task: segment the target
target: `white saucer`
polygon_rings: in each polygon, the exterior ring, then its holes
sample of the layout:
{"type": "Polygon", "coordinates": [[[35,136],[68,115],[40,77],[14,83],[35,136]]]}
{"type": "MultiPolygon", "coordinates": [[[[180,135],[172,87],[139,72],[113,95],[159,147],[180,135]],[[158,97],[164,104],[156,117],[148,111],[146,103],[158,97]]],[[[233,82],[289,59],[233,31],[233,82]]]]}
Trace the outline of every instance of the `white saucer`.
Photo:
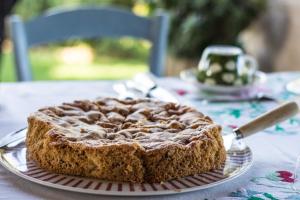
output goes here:
{"type": "Polygon", "coordinates": [[[250,84],[246,85],[238,86],[232,86],[214,85],[210,85],[202,83],[197,80],[196,75],[197,69],[188,69],[190,70],[185,70],[180,73],[180,78],[185,81],[189,82],[195,85],[199,90],[204,91],[215,93],[229,94],[232,93],[240,93],[251,89],[265,82],[267,78],[266,74],[264,72],[258,71],[255,73],[254,82],[250,84]]]}
{"type": "Polygon", "coordinates": [[[286,88],[289,92],[291,92],[295,94],[298,94],[299,96],[300,92],[300,80],[299,78],[294,80],[293,80],[287,83],[286,88]]]}

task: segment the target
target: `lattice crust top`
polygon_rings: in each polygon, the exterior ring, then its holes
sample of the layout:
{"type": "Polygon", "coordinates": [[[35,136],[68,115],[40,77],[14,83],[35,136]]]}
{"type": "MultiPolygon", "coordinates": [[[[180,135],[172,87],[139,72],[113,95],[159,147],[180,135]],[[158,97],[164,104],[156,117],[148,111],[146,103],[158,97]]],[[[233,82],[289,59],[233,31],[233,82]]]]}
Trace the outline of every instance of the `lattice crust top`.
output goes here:
{"type": "Polygon", "coordinates": [[[210,118],[190,107],[171,103],[167,103],[148,99],[132,100],[121,100],[113,98],[101,98],[94,101],[84,100],[71,103],[64,103],[59,106],[43,108],[33,114],[36,117],[40,118],[48,123],[52,124],[54,129],[57,127],[56,135],[62,140],[72,142],[84,143],[89,146],[94,146],[125,143],[138,143],[147,150],[159,148],[165,145],[169,145],[173,143],[179,145],[186,145],[195,140],[205,140],[209,138],[204,133],[210,129],[214,128],[219,125],[214,124],[210,118]]]}

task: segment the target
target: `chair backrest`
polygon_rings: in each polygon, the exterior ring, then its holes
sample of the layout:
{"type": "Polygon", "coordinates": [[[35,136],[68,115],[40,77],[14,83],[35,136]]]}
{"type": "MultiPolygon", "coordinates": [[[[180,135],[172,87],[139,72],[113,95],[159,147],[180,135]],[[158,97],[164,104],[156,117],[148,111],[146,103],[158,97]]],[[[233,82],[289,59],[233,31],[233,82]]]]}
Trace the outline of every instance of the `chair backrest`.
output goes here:
{"type": "Polygon", "coordinates": [[[108,7],[84,7],[73,9],[57,9],[49,11],[42,15],[24,23],[18,16],[14,15],[9,18],[10,32],[14,50],[17,76],[18,81],[28,81],[32,80],[32,74],[29,62],[28,51],[29,48],[38,45],[78,38],[82,39],[100,37],[115,37],[117,38],[125,36],[149,40],[152,44],[149,61],[150,72],[158,76],[162,76],[164,72],[164,59],[166,48],[168,28],[168,16],[164,13],[158,13],[154,16],[149,18],[137,16],[131,12],[126,10],[108,7]]]}

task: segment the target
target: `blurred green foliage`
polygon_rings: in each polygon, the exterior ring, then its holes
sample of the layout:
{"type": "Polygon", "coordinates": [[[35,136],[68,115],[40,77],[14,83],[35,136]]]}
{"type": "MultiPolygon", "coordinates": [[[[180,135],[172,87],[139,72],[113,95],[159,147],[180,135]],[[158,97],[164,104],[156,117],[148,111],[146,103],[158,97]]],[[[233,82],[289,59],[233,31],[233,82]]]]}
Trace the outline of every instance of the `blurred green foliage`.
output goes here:
{"type": "MultiPolygon", "coordinates": [[[[15,9],[16,13],[21,15],[24,19],[28,19],[41,13],[50,8],[62,6],[97,5],[110,5],[129,8],[134,10],[135,5],[141,5],[148,8],[149,12],[143,14],[152,15],[158,9],[163,9],[170,14],[171,21],[169,35],[169,51],[176,56],[195,59],[199,59],[204,48],[213,44],[226,44],[242,46],[239,42],[238,37],[239,33],[249,26],[256,17],[263,12],[266,6],[266,0],[176,0],[42,0],[38,1],[26,0],[20,0],[15,9]]],[[[143,45],[136,43],[132,43],[132,49],[123,48],[121,43],[110,40],[89,40],[88,43],[94,47],[97,52],[108,52],[112,49],[114,54],[118,54],[126,57],[130,56],[146,58],[147,48],[143,48],[143,45]],[[127,51],[134,49],[132,53],[128,54],[127,51]]]]}
{"type": "MultiPolygon", "coordinates": [[[[103,5],[123,7],[131,10],[139,15],[148,16],[154,15],[157,10],[161,9],[170,14],[169,47],[169,53],[177,57],[181,57],[191,59],[199,59],[204,48],[213,44],[225,44],[236,45],[242,47],[238,39],[240,32],[247,28],[253,20],[263,12],[266,6],[266,0],[155,0],[41,0],[37,1],[29,0],[19,0],[14,9],[14,13],[20,15],[25,21],[41,14],[49,9],[57,7],[73,7],[85,5],[103,5]]],[[[97,38],[99,39],[75,40],[68,41],[61,43],[48,45],[44,48],[33,49],[30,53],[31,62],[35,80],[60,79],[120,79],[129,78],[137,72],[146,71],[148,65],[146,65],[149,53],[150,43],[144,40],[138,40],[127,38],[123,38],[119,40],[97,38]],[[65,63],[56,55],[57,50],[62,46],[77,46],[83,43],[88,45],[93,48],[94,59],[91,63],[85,64],[69,64],[65,63]]],[[[3,55],[3,65],[0,80],[9,81],[15,81],[15,76],[11,52],[6,51],[3,55]]]]}
{"type": "Polygon", "coordinates": [[[169,39],[169,46],[172,53],[180,57],[191,58],[199,58],[199,56],[205,47],[214,44],[227,44],[241,46],[243,45],[239,43],[238,37],[239,33],[249,26],[254,19],[266,9],[266,0],[190,0],[186,1],[176,0],[149,0],[152,9],[159,7],[168,11],[171,16],[171,25],[169,39]]]}
{"type": "Polygon", "coordinates": [[[39,15],[45,11],[52,8],[64,6],[67,7],[78,6],[86,4],[87,5],[102,5],[109,4],[112,2],[108,0],[41,0],[37,1],[27,0],[18,0],[18,1],[14,9],[15,13],[22,16],[23,19],[26,20],[39,15]]]}
{"type": "MultiPolygon", "coordinates": [[[[90,45],[94,50],[95,55],[108,55],[114,58],[137,59],[137,60],[147,62],[148,57],[149,53],[150,43],[144,40],[139,40],[128,38],[123,38],[119,40],[112,39],[106,38],[94,38],[96,39],[74,40],[63,42],[56,45],[63,46],[75,46],[83,42],[90,45]]],[[[44,12],[49,9],[54,9],[57,7],[74,7],[82,5],[113,5],[129,9],[133,7],[136,1],[130,0],[42,0],[38,1],[26,0],[19,0],[14,9],[15,13],[21,16],[24,21],[29,20],[34,17],[40,15],[44,12]]],[[[50,46],[53,47],[52,43],[50,46]]]]}
{"type": "MultiPolygon", "coordinates": [[[[34,50],[30,52],[30,57],[34,80],[97,80],[101,79],[105,80],[114,79],[120,80],[121,79],[128,79],[135,75],[136,73],[141,72],[146,72],[148,68],[146,64],[136,59],[125,58],[113,58],[109,55],[99,55],[94,59],[92,63],[83,63],[69,64],[61,61],[61,59],[57,55],[57,51],[60,48],[39,48],[34,50]]],[[[8,82],[16,81],[14,63],[13,64],[12,52],[7,52],[2,55],[3,68],[1,68],[0,79],[1,81],[8,82]]]]}

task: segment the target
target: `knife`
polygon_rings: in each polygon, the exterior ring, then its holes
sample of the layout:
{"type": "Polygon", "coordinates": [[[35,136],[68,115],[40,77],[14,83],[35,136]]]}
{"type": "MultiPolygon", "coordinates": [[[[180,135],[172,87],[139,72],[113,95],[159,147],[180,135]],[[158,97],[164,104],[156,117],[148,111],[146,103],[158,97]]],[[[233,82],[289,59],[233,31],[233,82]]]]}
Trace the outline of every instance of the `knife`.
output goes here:
{"type": "Polygon", "coordinates": [[[19,140],[23,140],[25,138],[27,131],[27,127],[26,127],[24,128],[23,128],[15,132],[10,133],[6,135],[2,138],[1,137],[0,144],[0,149],[6,146],[12,142],[19,141],[19,140]]]}
{"type": "Polygon", "coordinates": [[[223,134],[223,138],[224,144],[226,151],[230,149],[232,146],[233,142],[252,135],[258,132],[270,127],[287,119],[295,115],[299,112],[299,108],[297,103],[294,101],[289,101],[261,115],[247,123],[233,130],[233,132],[223,134]]]}
{"type": "Polygon", "coordinates": [[[119,94],[118,98],[123,99],[132,99],[142,97],[142,96],[141,92],[129,89],[125,83],[117,83],[113,85],[113,90],[119,94]]]}
{"type": "Polygon", "coordinates": [[[134,77],[132,81],[129,81],[125,84],[127,84],[127,86],[142,92],[145,96],[145,97],[154,98],[158,99],[162,101],[178,103],[179,102],[175,95],[170,92],[167,90],[159,86],[158,85],[155,81],[154,79],[155,79],[153,75],[144,73],[140,73],[135,76],[134,77]]]}

